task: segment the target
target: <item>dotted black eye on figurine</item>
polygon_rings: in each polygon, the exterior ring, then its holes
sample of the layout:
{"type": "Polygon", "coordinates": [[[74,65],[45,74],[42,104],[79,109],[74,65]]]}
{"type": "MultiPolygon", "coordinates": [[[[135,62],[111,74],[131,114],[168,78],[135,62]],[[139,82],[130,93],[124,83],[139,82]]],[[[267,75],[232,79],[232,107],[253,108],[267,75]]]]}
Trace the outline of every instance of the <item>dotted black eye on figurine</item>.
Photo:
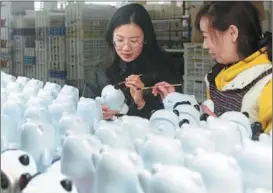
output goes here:
{"type": "Polygon", "coordinates": [[[8,179],[6,175],[2,172],[1,173],[1,190],[7,190],[8,189],[10,184],[8,179]]]}
{"type": "Polygon", "coordinates": [[[25,173],[21,175],[20,178],[19,182],[20,188],[20,190],[23,190],[25,188],[32,178],[32,177],[29,173],[25,173]]]}
{"type": "Polygon", "coordinates": [[[259,140],[259,137],[262,132],[263,134],[262,125],[260,122],[254,122],[251,124],[252,134],[252,140],[257,141],[259,140]]]}
{"type": "Polygon", "coordinates": [[[249,113],[247,112],[242,112],[242,114],[244,114],[248,119],[249,117],[249,113]]]}
{"type": "Polygon", "coordinates": [[[25,166],[28,166],[29,164],[29,156],[25,154],[23,156],[22,154],[19,158],[20,163],[25,166]]]}
{"type": "Polygon", "coordinates": [[[66,191],[71,192],[72,190],[72,181],[68,180],[62,180],[60,183],[61,185],[66,191]]]}
{"type": "Polygon", "coordinates": [[[114,84],[114,88],[118,90],[119,88],[120,90],[120,85],[116,84],[115,86],[114,84]]]}
{"type": "Polygon", "coordinates": [[[183,120],[179,122],[179,127],[180,127],[184,124],[189,124],[190,123],[189,120],[185,119],[183,119],[183,120]]]}
{"type": "Polygon", "coordinates": [[[179,117],[180,114],[178,110],[174,109],[173,112],[179,117]]]}
{"type": "Polygon", "coordinates": [[[209,115],[205,113],[200,116],[200,121],[207,121],[207,119],[209,116],[209,115]]]}
{"type": "Polygon", "coordinates": [[[200,113],[200,106],[197,104],[193,106],[196,108],[200,113]]]}
{"type": "Polygon", "coordinates": [[[182,105],[190,105],[192,104],[188,101],[183,101],[175,103],[174,107],[173,108],[174,110],[177,106],[182,105]]]}
{"type": "Polygon", "coordinates": [[[262,131],[262,126],[260,122],[254,122],[251,124],[251,128],[253,133],[260,132],[262,131]]]}

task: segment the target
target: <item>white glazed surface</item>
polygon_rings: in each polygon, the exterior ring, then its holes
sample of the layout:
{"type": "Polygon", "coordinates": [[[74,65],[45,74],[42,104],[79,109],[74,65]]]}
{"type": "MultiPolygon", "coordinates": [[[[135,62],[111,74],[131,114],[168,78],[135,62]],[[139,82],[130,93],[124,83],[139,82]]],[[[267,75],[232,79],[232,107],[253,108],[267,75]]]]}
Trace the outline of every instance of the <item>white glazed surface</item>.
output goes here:
{"type": "Polygon", "coordinates": [[[93,193],[92,189],[94,184],[95,168],[92,162],[92,155],[99,152],[102,147],[101,143],[96,137],[87,135],[72,135],[67,137],[64,141],[61,157],[61,173],[71,178],[74,182],[76,186],[78,191],[82,193],[93,193]]]}
{"type": "Polygon", "coordinates": [[[114,121],[110,122],[102,120],[101,122],[100,120],[99,128],[95,133],[94,135],[102,141],[102,143],[110,146],[114,148],[126,149],[130,149],[132,148],[131,141],[130,130],[128,130],[126,125],[121,125],[119,121],[119,120],[114,121]]]}
{"type": "Polygon", "coordinates": [[[32,156],[36,163],[40,172],[44,171],[51,163],[54,158],[55,136],[55,130],[53,126],[45,122],[41,122],[36,120],[26,120],[21,129],[21,135],[20,133],[21,140],[20,145],[21,149],[27,152],[32,156]]]}
{"type": "Polygon", "coordinates": [[[137,154],[133,152],[124,150],[114,149],[109,147],[107,148],[99,154],[93,154],[93,163],[96,169],[96,172],[94,188],[94,193],[111,193],[115,192],[122,193],[142,193],[138,182],[137,175],[141,170],[143,168],[143,164],[141,160],[137,154]]]}
{"type": "Polygon", "coordinates": [[[233,155],[235,146],[238,145],[243,145],[243,142],[246,136],[244,136],[236,123],[228,121],[224,119],[220,118],[208,117],[207,123],[209,128],[211,131],[211,138],[212,140],[215,144],[216,151],[220,152],[227,155],[233,155]]]}
{"type": "Polygon", "coordinates": [[[233,157],[226,156],[220,153],[214,152],[206,152],[202,150],[197,150],[195,155],[192,158],[189,168],[201,174],[206,185],[208,193],[231,193],[229,192],[236,193],[244,193],[244,187],[242,179],[242,174],[241,170],[236,161],[233,157]],[[224,189],[222,188],[227,186],[228,184],[228,188],[224,189]]]}
{"type": "Polygon", "coordinates": [[[64,112],[59,122],[57,133],[57,143],[60,144],[64,136],[65,137],[69,132],[70,134],[73,133],[74,135],[83,134],[90,134],[91,132],[91,130],[89,126],[86,122],[83,121],[82,117],[79,116],[74,114],[75,113],[68,113],[64,112]]]}
{"type": "Polygon", "coordinates": [[[252,131],[250,126],[250,122],[248,118],[243,114],[240,112],[229,111],[231,112],[227,112],[221,115],[220,118],[225,119],[229,121],[233,122],[237,124],[239,129],[240,129],[243,136],[246,137],[251,138],[252,134],[252,131]]]}
{"type": "Polygon", "coordinates": [[[152,173],[145,171],[139,174],[139,180],[144,193],[199,193],[207,193],[206,188],[201,176],[197,173],[183,167],[167,165],[163,167],[163,166],[159,164],[155,165],[152,173]]]}
{"type": "Polygon", "coordinates": [[[187,154],[192,154],[199,148],[201,148],[205,150],[210,152],[214,152],[216,149],[216,144],[212,141],[211,136],[211,132],[212,131],[201,128],[193,128],[189,127],[187,128],[183,128],[183,130],[182,130],[177,138],[181,141],[184,151],[187,154]]]}
{"type": "Polygon", "coordinates": [[[152,134],[167,136],[173,138],[176,136],[179,129],[178,122],[179,124],[179,120],[177,115],[171,111],[170,111],[163,109],[162,110],[158,110],[154,112],[150,118],[149,123],[150,130],[152,134]]]}
{"type": "Polygon", "coordinates": [[[76,114],[82,117],[84,122],[86,122],[90,127],[92,133],[94,133],[98,127],[99,121],[103,119],[102,114],[102,107],[99,101],[97,101],[93,99],[81,97],[78,103],[77,108],[76,114]]]}
{"type": "Polygon", "coordinates": [[[272,188],[272,145],[270,146],[267,145],[262,143],[254,142],[249,140],[245,140],[244,145],[243,147],[239,146],[236,147],[236,151],[235,158],[237,159],[238,163],[241,168],[243,172],[243,176],[244,182],[247,188],[250,189],[263,188],[271,190],[272,188]]]}
{"type": "Polygon", "coordinates": [[[149,170],[152,169],[152,166],[159,163],[169,165],[184,165],[184,153],[182,147],[182,146],[179,140],[157,135],[150,135],[145,138],[147,139],[142,139],[136,140],[135,145],[136,153],[137,151],[144,163],[144,167],[149,170]]]}

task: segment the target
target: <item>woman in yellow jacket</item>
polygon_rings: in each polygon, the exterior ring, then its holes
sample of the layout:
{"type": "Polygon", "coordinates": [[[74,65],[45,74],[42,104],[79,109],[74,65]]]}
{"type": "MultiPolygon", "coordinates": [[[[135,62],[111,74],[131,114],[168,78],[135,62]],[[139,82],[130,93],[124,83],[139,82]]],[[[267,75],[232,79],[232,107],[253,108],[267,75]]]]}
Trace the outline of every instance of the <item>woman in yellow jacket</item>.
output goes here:
{"type": "MultiPolygon", "coordinates": [[[[204,41],[203,45],[209,52],[211,56],[218,62],[206,76],[205,80],[208,90],[208,97],[214,102],[215,108],[215,114],[218,116],[227,111],[235,111],[248,112],[249,116],[251,122],[257,121],[261,122],[264,132],[268,133],[272,128],[272,37],[271,33],[262,34],[258,10],[253,6],[251,2],[241,1],[231,1],[227,2],[221,1],[217,1],[203,6],[197,15],[196,22],[196,26],[202,33],[204,37],[204,41]]],[[[154,95],[160,94],[162,98],[175,89],[171,87],[165,87],[170,84],[162,82],[155,85],[153,91],[154,95]]]]}

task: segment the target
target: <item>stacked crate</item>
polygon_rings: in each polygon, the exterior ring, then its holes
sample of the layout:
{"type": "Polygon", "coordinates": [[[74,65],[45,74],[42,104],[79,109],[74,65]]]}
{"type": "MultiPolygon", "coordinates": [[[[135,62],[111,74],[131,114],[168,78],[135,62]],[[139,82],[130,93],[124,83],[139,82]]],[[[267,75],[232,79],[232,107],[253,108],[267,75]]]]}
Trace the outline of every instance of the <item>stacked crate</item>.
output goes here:
{"type": "Polygon", "coordinates": [[[12,25],[11,27],[12,22],[11,7],[11,2],[2,2],[0,3],[1,7],[1,22],[0,26],[1,30],[1,50],[0,57],[1,71],[7,72],[8,73],[12,73],[12,48],[12,25]]]}
{"type": "Polygon", "coordinates": [[[184,83],[184,93],[187,94],[195,95],[195,96],[198,101],[199,102],[203,102],[206,98],[206,85],[204,81],[204,79],[205,75],[209,72],[215,63],[213,59],[211,57],[206,49],[203,49],[203,45],[200,43],[185,43],[184,46],[184,77],[183,75],[184,83]]]}
{"type": "Polygon", "coordinates": [[[264,12],[265,18],[262,22],[262,28],[264,32],[267,31],[271,31],[272,33],[272,14],[273,2],[271,1],[264,1],[264,8],[265,14],[264,12]]]}
{"type": "Polygon", "coordinates": [[[67,69],[66,62],[66,39],[65,34],[66,36],[65,23],[65,13],[63,12],[50,12],[48,17],[49,21],[49,25],[47,33],[48,33],[48,62],[49,66],[48,75],[48,81],[57,83],[61,85],[64,85],[66,80],[67,69]]]}
{"type": "Polygon", "coordinates": [[[13,40],[14,47],[13,51],[14,57],[14,74],[18,76],[25,76],[31,78],[36,78],[36,66],[35,45],[35,23],[34,14],[29,14],[25,15],[19,16],[14,16],[13,40]]]}
{"type": "Polygon", "coordinates": [[[106,52],[107,47],[106,43],[104,39],[104,34],[108,23],[116,8],[112,7],[108,5],[98,5],[78,3],[76,4],[71,4],[67,5],[66,10],[66,32],[67,54],[67,80],[79,88],[82,88],[84,80],[88,79],[88,75],[92,68],[92,67],[103,53],[106,52]]]}
{"type": "Polygon", "coordinates": [[[188,41],[190,39],[190,35],[189,16],[182,16],[182,8],[181,6],[177,6],[173,4],[164,5],[156,4],[147,4],[145,6],[153,22],[154,28],[157,38],[158,41],[160,45],[161,46],[165,48],[179,48],[183,47],[182,42],[188,41]]]}
{"type": "Polygon", "coordinates": [[[45,11],[35,11],[35,28],[36,38],[35,42],[36,62],[36,73],[37,79],[41,80],[42,81],[47,81],[48,79],[49,62],[48,61],[48,36],[49,16],[49,12],[45,11]]]}

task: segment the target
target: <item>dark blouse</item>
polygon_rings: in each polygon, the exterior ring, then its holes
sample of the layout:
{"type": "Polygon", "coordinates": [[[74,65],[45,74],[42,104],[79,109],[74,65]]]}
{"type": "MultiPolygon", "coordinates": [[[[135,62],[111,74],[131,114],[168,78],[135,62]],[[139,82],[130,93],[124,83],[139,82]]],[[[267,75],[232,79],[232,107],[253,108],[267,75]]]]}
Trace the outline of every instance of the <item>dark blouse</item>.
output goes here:
{"type": "MultiPolygon", "coordinates": [[[[146,88],[148,86],[152,86],[157,83],[163,81],[173,83],[173,80],[177,80],[176,74],[170,70],[174,65],[172,60],[170,56],[166,53],[162,51],[162,55],[154,57],[145,57],[142,53],[134,62],[126,63],[120,60],[114,62],[114,65],[107,68],[105,62],[101,61],[94,67],[93,71],[90,75],[90,80],[85,83],[85,88],[83,92],[84,97],[94,98],[100,95],[102,88],[108,84],[112,84],[114,85],[125,80],[129,75],[136,74],[144,74],[140,77],[146,88]]],[[[163,109],[163,105],[160,96],[155,97],[152,95],[151,90],[144,90],[144,99],[146,103],[144,107],[139,110],[133,100],[130,94],[130,90],[123,85],[120,88],[123,92],[126,98],[126,102],[129,107],[128,115],[137,116],[149,119],[153,110],[163,109]]]]}

